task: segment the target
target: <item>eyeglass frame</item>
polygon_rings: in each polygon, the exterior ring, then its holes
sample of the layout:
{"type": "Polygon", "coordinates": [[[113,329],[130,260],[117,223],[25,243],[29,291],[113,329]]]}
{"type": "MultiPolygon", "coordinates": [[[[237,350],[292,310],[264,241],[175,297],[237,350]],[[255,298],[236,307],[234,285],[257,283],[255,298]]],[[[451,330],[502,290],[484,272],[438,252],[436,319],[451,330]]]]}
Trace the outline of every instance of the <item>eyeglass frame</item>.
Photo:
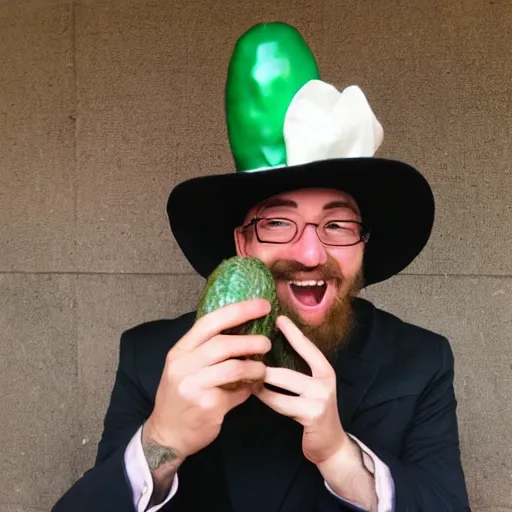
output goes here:
{"type": "Polygon", "coordinates": [[[321,224],[319,223],[305,222],[299,236],[299,226],[295,220],[285,217],[261,217],[255,216],[246,224],[241,226],[242,231],[243,230],[247,229],[253,225],[256,236],[259,243],[277,244],[280,245],[288,244],[298,237],[299,239],[302,237],[305,230],[308,225],[311,225],[315,227],[315,232],[319,241],[325,246],[336,247],[351,247],[361,243],[367,244],[370,237],[370,229],[362,222],[353,220],[335,219],[329,219],[329,222],[342,222],[356,224],[360,226],[360,236],[357,242],[349,244],[329,244],[322,241],[319,236],[318,229],[321,224]],[[276,242],[262,241],[258,232],[257,223],[262,220],[284,220],[292,223],[296,226],[296,231],[293,237],[289,241],[283,242],[276,242]]]}

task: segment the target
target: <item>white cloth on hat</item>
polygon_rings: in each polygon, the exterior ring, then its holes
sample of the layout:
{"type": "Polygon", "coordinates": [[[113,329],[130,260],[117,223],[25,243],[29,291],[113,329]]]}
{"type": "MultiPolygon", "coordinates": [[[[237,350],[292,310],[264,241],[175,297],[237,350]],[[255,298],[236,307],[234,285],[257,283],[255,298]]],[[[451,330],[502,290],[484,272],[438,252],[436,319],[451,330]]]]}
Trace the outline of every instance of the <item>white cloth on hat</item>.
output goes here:
{"type": "Polygon", "coordinates": [[[310,80],[295,95],[288,108],[285,116],[283,132],[286,148],[288,166],[297,165],[314,161],[335,158],[373,157],[383,140],[383,129],[370,106],[362,90],[357,86],[350,86],[340,92],[333,86],[320,80],[310,80]]]}

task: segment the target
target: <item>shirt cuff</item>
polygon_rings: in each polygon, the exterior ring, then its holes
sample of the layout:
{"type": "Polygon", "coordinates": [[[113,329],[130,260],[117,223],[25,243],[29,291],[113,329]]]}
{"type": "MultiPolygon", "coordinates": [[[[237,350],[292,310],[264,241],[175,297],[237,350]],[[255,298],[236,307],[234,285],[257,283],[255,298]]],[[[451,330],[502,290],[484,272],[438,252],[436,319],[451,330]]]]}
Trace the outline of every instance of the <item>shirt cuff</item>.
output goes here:
{"type": "Polygon", "coordinates": [[[153,479],[142,448],[142,425],[130,441],[125,451],[124,458],[126,473],[132,489],[132,494],[134,506],[136,512],[155,512],[159,510],[174,497],[178,489],[178,477],[177,473],[175,474],[170,491],[166,498],[163,502],[148,509],[147,508],[153,492],[153,479]]]}
{"type": "MultiPolygon", "coordinates": [[[[374,473],[375,487],[378,503],[377,512],[394,512],[394,493],[395,495],[394,482],[389,467],[380,459],[365,445],[355,437],[349,434],[352,439],[358,444],[362,451],[366,453],[372,460],[374,464],[374,473]]],[[[361,507],[339,496],[334,492],[326,481],[324,481],[327,489],[336,497],[341,500],[346,504],[359,511],[364,511],[361,507]]]]}

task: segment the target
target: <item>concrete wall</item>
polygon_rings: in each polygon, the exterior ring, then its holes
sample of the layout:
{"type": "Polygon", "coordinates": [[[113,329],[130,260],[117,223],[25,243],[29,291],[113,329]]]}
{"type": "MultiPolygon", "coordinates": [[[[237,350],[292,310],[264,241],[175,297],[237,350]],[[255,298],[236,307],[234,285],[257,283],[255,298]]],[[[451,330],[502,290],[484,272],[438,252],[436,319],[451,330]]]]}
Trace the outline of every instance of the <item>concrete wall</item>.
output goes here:
{"type": "Polygon", "coordinates": [[[455,351],[463,457],[474,511],[499,512],[512,509],[512,257],[512,175],[510,171],[512,126],[512,2],[508,0],[300,0],[295,2],[127,0],[3,0],[0,4],[0,350],[0,448],[0,512],[45,511],[92,463],[115,371],[120,331],[141,321],[182,313],[195,305],[202,284],[178,250],[166,224],[165,203],[172,185],[189,176],[232,170],[223,114],[223,89],[227,65],[235,38],[257,21],[282,20],[297,25],[316,52],[324,79],[340,88],[357,82],[364,89],[386,131],[382,155],[404,159],[420,167],[432,182],[438,205],[436,228],[425,252],[403,274],[366,292],[380,306],[450,337],[455,351]]]}

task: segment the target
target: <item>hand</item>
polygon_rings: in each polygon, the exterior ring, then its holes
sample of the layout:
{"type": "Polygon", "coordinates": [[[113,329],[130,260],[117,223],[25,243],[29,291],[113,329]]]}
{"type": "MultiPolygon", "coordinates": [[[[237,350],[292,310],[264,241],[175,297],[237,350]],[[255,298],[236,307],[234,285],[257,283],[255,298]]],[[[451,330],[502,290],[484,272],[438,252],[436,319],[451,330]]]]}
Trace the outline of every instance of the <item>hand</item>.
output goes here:
{"type": "Polygon", "coordinates": [[[218,436],[226,413],[249,398],[252,392],[252,384],[244,383],[230,389],[222,388],[228,384],[243,381],[263,381],[267,367],[260,361],[232,359],[266,354],[271,348],[270,340],[264,336],[252,335],[224,335],[219,333],[270,312],[270,304],[261,298],[228,305],[201,317],[195,324],[175,345],[167,354],[164,370],[157,390],[154,409],[143,430],[144,436],[164,447],[172,448],[183,459],[207,446],[218,436]]]}
{"type": "Polygon", "coordinates": [[[309,340],[305,336],[291,320],[281,315],[277,320],[277,326],[288,340],[291,345],[310,367],[312,371],[311,377],[295,371],[283,368],[267,368],[264,382],[294,393],[300,396],[289,396],[263,388],[254,393],[259,399],[277,412],[292,418],[304,426],[302,447],[305,457],[317,466],[339,452],[349,439],[342,427],[338,412],[336,392],[336,375],[334,370],[320,350],[309,340]]]}

